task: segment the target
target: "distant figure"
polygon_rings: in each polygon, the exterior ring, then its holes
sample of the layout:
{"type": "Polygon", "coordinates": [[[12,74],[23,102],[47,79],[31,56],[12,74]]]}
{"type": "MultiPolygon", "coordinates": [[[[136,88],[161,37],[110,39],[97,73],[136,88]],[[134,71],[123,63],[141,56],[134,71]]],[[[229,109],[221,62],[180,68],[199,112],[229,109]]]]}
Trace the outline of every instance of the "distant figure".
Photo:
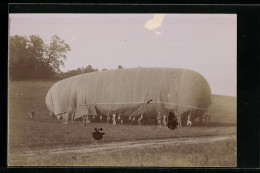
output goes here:
{"type": "Polygon", "coordinates": [[[122,123],[121,122],[121,114],[119,112],[118,118],[118,122],[122,123]]]}
{"type": "Polygon", "coordinates": [[[96,116],[94,114],[92,117],[92,122],[95,123],[96,123],[96,116]]]}
{"type": "Polygon", "coordinates": [[[19,92],[17,92],[16,97],[17,95],[17,100],[19,100],[20,96],[21,96],[19,92]]]}
{"type": "Polygon", "coordinates": [[[34,120],[35,112],[35,110],[33,108],[30,113],[30,119],[34,120]]]}
{"type": "Polygon", "coordinates": [[[88,124],[90,123],[90,120],[89,115],[86,115],[86,120],[85,118],[86,124],[88,124]]]}
{"type": "Polygon", "coordinates": [[[142,125],[143,115],[142,113],[138,119],[138,124],[141,125],[142,125]]]}
{"type": "Polygon", "coordinates": [[[124,121],[124,117],[120,116],[122,115],[121,112],[118,116],[118,120],[122,125],[124,121]]]}
{"type": "Polygon", "coordinates": [[[163,116],[163,124],[166,128],[167,126],[166,118],[167,118],[166,112],[163,116]]]}
{"type": "Polygon", "coordinates": [[[131,124],[134,124],[136,119],[135,116],[134,116],[132,120],[131,124]]]}
{"type": "Polygon", "coordinates": [[[101,123],[103,122],[103,116],[101,114],[99,118],[101,123]]]}
{"type": "Polygon", "coordinates": [[[116,125],[116,114],[113,114],[112,118],[113,124],[114,125],[116,125]]]}
{"type": "Polygon", "coordinates": [[[157,117],[158,125],[161,126],[162,125],[162,121],[160,111],[157,117]]]}
{"type": "Polygon", "coordinates": [[[202,125],[203,117],[202,115],[199,115],[199,125],[202,125]]]}
{"type": "Polygon", "coordinates": [[[107,124],[111,123],[110,122],[110,118],[111,119],[109,112],[107,115],[107,124]]]}
{"type": "Polygon", "coordinates": [[[190,127],[191,127],[192,124],[191,119],[191,112],[188,116],[187,122],[187,126],[190,127]]]}
{"type": "Polygon", "coordinates": [[[128,118],[125,114],[123,117],[122,115],[122,120],[121,120],[123,124],[128,124],[129,123],[128,118]]]}
{"type": "Polygon", "coordinates": [[[205,113],[204,116],[205,122],[208,127],[210,123],[210,115],[207,113],[205,113]]]}
{"type": "Polygon", "coordinates": [[[131,124],[132,122],[131,118],[132,119],[131,115],[130,114],[128,121],[128,124],[131,124]]]}
{"type": "Polygon", "coordinates": [[[182,126],[182,118],[180,113],[177,117],[178,123],[178,128],[181,128],[182,126]]]}

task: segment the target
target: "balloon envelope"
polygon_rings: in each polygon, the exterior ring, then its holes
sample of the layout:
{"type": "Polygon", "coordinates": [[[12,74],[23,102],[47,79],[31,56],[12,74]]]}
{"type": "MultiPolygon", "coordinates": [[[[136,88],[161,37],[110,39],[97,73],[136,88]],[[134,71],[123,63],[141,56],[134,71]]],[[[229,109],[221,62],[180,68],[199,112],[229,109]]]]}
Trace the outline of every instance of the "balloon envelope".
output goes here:
{"type": "Polygon", "coordinates": [[[46,103],[49,111],[56,115],[62,115],[65,120],[74,120],[83,116],[84,115],[96,115],[100,114],[104,115],[116,113],[122,116],[136,116],[142,114],[148,114],[152,116],[162,117],[164,113],[171,112],[175,114],[182,114],[186,112],[191,112],[194,114],[193,119],[206,111],[211,103],[211,90],[209,85],[203,76],[196,72],[190,70],[174,68],[134,68],[130,69],[123,69],[102,71],[82,74],[59,81],[52,86],[49,90],[46,97],[46,103]]]}

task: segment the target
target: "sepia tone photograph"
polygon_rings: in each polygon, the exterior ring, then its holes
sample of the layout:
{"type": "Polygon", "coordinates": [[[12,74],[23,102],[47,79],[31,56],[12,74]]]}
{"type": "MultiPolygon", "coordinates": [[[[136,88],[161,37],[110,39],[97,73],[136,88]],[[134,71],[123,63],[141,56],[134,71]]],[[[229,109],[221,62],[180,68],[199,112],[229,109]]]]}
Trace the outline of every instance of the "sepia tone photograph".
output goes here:
{"type": "Polygon", "coordinates": [[[161,14],[120,14],[90,13],[75,14],[21,13],[9,13],[8,74],[8,166],[88,166],[159,167],[236,167],[237,162],[237,14],[161,14]]]}

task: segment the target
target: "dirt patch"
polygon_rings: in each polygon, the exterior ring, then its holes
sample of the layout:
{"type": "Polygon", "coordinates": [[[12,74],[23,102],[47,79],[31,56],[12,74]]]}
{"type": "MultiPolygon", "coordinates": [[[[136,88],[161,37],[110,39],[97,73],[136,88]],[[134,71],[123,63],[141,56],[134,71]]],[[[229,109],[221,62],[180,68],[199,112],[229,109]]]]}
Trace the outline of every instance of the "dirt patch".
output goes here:
{"type": "Polygon", "coordinates": [[[133,148],[137,148],[152,147],[152,148],[161,146],[162,145],[172,145],[193,144],[204,143],[220,141],[231,139],[236,137],[233,135],[231,136],[207,137],[187,138],[172,139],[154,140],[143,140],[127,142],[115,142],[103,144],[99,144],[98,142],[94,144],[70,148],[64,147],[60,147],[49,149],[43,149],[35,151],[29,151],[18,153],[13,153],[12,155],[16,157],[24,157],[36,155],[43,155],[46,157],[55,155],[66,154],[83,154],[95,152],[111,151],[116,150],[133,148]]]}

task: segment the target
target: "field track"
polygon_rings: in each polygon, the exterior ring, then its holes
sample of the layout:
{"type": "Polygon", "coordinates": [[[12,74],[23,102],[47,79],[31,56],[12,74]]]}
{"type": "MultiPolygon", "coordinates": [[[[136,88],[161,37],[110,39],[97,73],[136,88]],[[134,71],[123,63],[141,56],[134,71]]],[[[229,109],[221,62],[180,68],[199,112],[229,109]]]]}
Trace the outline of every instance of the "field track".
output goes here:
{"type": "Polygon", "coordinates": [[[49,149],[42,149],[34,151],[29,151],[13,154],[14,157],[26,157],[35,155],[47,157],[50,156],[64,154],[86,154],[95,152],[100,152],[117,151],[126,149],[137,148],[142,148],[146,147],[155,148],[164,145],[174,145],[193,144],[206,143],[210,143],[218,141],[222,141],[227,140],[234,139],[237,137],[234,135],[230,135],[228,136],[218,136],[204,137],[188,138],[184,138],[156,140],[142,140],[127,142],[115,142],[102,144],[98,144],[98,142],[94,144],[82,146],[70,147],[71,148],[63,147],[57,147],[49,149]]]}

